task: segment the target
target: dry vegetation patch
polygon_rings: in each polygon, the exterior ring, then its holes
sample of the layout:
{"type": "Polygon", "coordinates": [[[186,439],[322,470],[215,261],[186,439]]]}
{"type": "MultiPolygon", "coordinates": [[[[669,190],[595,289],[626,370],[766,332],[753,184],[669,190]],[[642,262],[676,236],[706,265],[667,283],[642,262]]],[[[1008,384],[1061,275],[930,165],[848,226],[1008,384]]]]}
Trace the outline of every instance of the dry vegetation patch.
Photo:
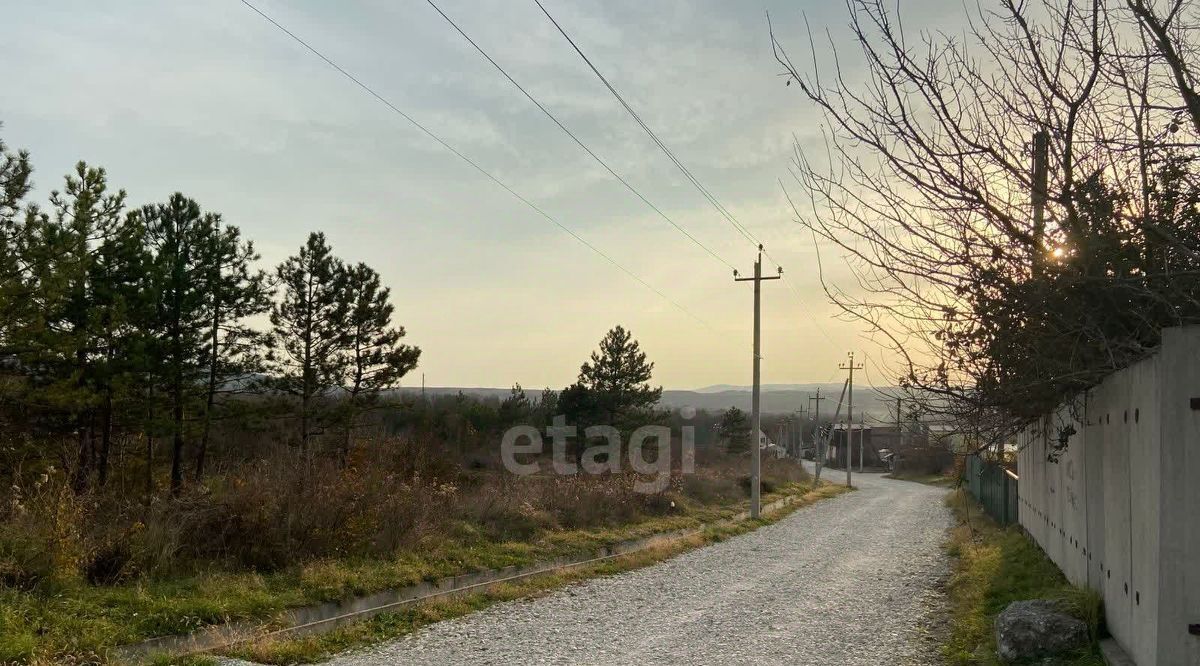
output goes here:
{"type": "MultiPolygon", "coordinates": [[[[101,489],[76,495],[63,475],[52,472],[28,487],[10,489],[0,510],[0,662],[101,663],[112,647],[233,620],[267,621],[286,608],[354,596],[452,575],[589,552],[618,541],[696,526],[729,516],[745,506],[743,457],[702,460],[695,475],[673,473],[665,491],[651,495],[633,491],[634,474],[516,477],[503,472],[431,464],[415,467],[411,441],[360,447],[345,467],[332,460],[300,460],[286,450],[191,486],[178,497],[160,496],[149,504],[101,489]]],[[[765,487],[780,492],[795,493],[809,477],[795,462],[770,460],[764,464],[765,487]]]]}
{"type": "Polygon", "coordinates": [[[1029,599],[1059,599],[1071,613],[1088,623],[1094,644],[1090,649],[1058,663],[1070,666],[1104,666],[1096,646],[1102,619],[1101,600],[1095,592],[1071,585],[1038,547],[1015,526],[1002,528],[984,514],[981,507],[963,490],[949,493],[946,500],[959,521],[951,531],[946,547],[953,560],[953,572],[947,587],[950,607],[950,633],[943,650],[948,662],[955,665],[998,665],[993,625],[997,615],[1011,602],[1029,599]]]}

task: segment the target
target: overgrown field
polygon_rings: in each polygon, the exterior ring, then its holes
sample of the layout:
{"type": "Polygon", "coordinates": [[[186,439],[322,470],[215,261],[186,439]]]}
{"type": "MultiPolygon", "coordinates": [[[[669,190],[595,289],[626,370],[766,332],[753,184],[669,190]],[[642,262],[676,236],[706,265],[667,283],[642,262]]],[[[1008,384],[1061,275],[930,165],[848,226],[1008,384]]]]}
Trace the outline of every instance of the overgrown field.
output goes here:
{"type": "Polygon", "coordinates": [[[341,628],[327,634],[277,639],[266,639],[236,646],[224,654],[260,663],[285,665],[322,662],[338,652],[403,636],[434,622],[461,616],[504,601],[541,595],[568,584],[592,577],[614,574],[650,565],[691,549],[720,541],[777,521],[803,506],[849,491],[845,486],[826,484],[810,491],[805,484],[790,484],[771,495],[804,494],[786,508],[756,520],[719,524],[692,535],[606,561],[497,585],[467,596],[433,600],[341,628]]]}
{"type": "Polygon", "coordinates": [[[982,512],[982,508],[964,491],[959,490],[947,495],[947,503],[955,512],[959,524],[951,532],[946,548],[954,560],[953,571],[948,588],[951,615],[950,634],[943,650],[948,662],[957,666],[998,665],[993,626],[996,617],[1010,602],[1029,599],[1060,599],[1069,611],[1087,623],[1093,639],[1093,647],[1058,663],[1071,666],[1104,666],[1096,645],[1102,616],[1101,599],[1094,592],[1071,585],[1041,550],[1016,527],[1002,528],[982,512]]]}
{"type": "MultiPolygon", "coordinates": [[[[286,450],[190,486],[176,499],[164,494],[148,504],[109,490],[75,494],[63,474],[51,471],[28,486],[8,489],[0,516],[0,663],[104,663],[111,647],[230,620],[267,620],[284,608],[357,595],[479,569],[525,564],[551,557],[583,553],[620,540],[695,526],[728,516],[745,506],[745,457],[702,459],[693,474],[671,473],[666,489],[653,495],[634,491],[635,474],[518,477],[492,469],[463,469],[436,461],[412,441],[398,439],[359,447],[346,466],[330,459],[300,459],[286,450]]],[[[803,493],[808,476],[792,461],[764,461],[765,493],[803,493]]]]}

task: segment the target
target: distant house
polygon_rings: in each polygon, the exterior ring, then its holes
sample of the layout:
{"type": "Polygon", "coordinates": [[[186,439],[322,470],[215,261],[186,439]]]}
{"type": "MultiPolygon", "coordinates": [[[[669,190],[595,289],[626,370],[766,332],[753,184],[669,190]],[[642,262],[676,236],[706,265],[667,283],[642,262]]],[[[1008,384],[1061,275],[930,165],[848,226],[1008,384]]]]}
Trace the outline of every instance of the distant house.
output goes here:
{"type": "Polygon", "coordinates": [[[860,445],[862,449],[862,460],[864,465],[868,467],[880,467],[888,465],[881,457],[879,451],[873,439],[873,426],[860,424],[850,424],[849,429],[845,423],[838,423],[833,425],[833,431],[827,451],[825,464],[832,467],[844,467],[848,448],[850,452],[852,465],[858,467],[860,459],[860,445]]]}
{"type": "Polygon", "coordinates": [[[765,449],[773,445],[773,441],[760,429],[758,432],[758,440],[760,449],[765,449]]]}
{"type": "Polygon", "coordinates": [[[768,455],[772,455],[777,458],[783,458],[787,457],[787,452],[785,448],[778,445],[772,440],[761,430],[759,430],[759,448],[765,451],[768,455]]]}
{"type": "Polygon", "coordinates": [[[895,426],[877,426],[872,434],[876,446],[881,458],[894,470],[899,469],[908,472],[930,474],[941,473],[953,465],[956,435],[953,427],[935,423],[923,422],[906,422],[899,428],[895,426]]]}

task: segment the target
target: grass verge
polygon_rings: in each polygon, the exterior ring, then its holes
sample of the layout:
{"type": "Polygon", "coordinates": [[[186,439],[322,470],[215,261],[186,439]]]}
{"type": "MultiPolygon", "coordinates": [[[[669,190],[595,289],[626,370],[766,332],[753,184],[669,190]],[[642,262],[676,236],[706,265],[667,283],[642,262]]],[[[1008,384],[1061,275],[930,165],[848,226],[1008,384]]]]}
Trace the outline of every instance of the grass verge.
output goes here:
{"type": "MultiPolygon", "coordinates": [[[[825,485],[813,490],[806,490],[798,501],[768,517],[709,527],[700,533],[596,564],[536,576],[511,583],[501,583],[477,593],[424,602],[394,613],[388,613],[323,634],[293,638],[266,639],[241,645],[224,652],[225,655],[266,664],[303,664],[320,662],[339,652],[399,637],[436,622],[465,615],[500,602],[543,594],[571,583],[590,578],[614,574],[651,565],[692,549],[720,541],[778,521],[797,509],[850,490],[840,485],[825,485]]],[[[777,494],[773,499],[800,492],[799,488],[794,487],[777,494]]]]}
{"type": "MultiPolygon", "coordinates": [[[[387,557],[345,555],[319,558],[267,573],[227,568],[214,561],[210,568],[184,575],[141,578],[113,585],[92,585],[79,581],[30,588],[5,585],[0,567],[0,664],[106,664],[114,647],[136,643],[150,637],[186,633],[204,626],[232,621],[269,622],[285,609],[353,597],[473,571],[531,564],[550,559],[580,555],[622,541],[697,527],[729,518],[746,507],[746,501],[702,501],[682,493],[672,493],[673,501],[660,515],[604,525],[569,529],[540,529],[529,535],[499,538],[468,518],[448,519],[419,537],[419,541],[387,557]]],[[[767,498],[792,494],[803,485],[798,482],[781,482],[767,498]]]]}
{"type": "Polygon", "coordinates": [[[951,531],[945,548],[953,560],[953,571],[947,588],[950,610],[950,631],[942,650],[947,662],[955,666],[989,666],[1001,664],[997,657],[993,625],[996,617],[1010,602],[1029,599],[1059,599],[1069,612],[1087,623],[1093,640],[1090,648],[1055,662],[1067,666],[1105,666],[1096,644],[1102,615],[1100,596],[1093,591],[1071,585],[1059,570],[1018,527],[1003,528],[990,519],[966,492],[959,490],[948,494],[946,501],[955,513],[958,523],[951,531]]]}
{"type": "Polygon", "coordinates": [[[885,478],[909,481],[941,487],[950,488],[954,487],[958,481],[957,477],[952,475],[934,474],[926,474],[901,472],[899,473],[890,473],[883,476],[885,478]]]}

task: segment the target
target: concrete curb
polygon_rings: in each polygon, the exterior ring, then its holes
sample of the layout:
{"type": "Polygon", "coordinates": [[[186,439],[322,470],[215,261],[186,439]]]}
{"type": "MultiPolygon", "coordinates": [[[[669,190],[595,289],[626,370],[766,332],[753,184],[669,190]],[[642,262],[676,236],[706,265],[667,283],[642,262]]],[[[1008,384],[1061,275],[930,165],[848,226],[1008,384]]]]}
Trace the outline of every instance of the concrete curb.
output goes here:
{"type": "Polygon", "coordinates": [[[1100,650],[1105,663],[1109,666],[1138,666],[1117,642],[1114,638],[1103,639],[1099,642],[1100,650]]]}
{"type": "MultiPolygon", "coordinates": [[[[188,634],[157,637],[135,644],[116,648],[114,655],[121,663],[139,663],[159,654],[184,655],[215,651],[255,639],[326,633],[342,626],[424,601],[478,592],[491,586],[610,560],[699,534],[708,529],[738,524],[749,519],[749,511],[742,511],[725,520],[696,527],[621,542],[598,549],[594,554],[580,557],[553,559],[522,567],[513,566],[453,576],[340,601],[328,602],[291,609],[285,612],[276,624],[283,624],[282,628],[271,630],[257,622],[235,622],[209,626],[188,634]]],[[[800,501],[801,495],[785,497],[763,506],[763,514],[775,512],[800,501]]]]}

